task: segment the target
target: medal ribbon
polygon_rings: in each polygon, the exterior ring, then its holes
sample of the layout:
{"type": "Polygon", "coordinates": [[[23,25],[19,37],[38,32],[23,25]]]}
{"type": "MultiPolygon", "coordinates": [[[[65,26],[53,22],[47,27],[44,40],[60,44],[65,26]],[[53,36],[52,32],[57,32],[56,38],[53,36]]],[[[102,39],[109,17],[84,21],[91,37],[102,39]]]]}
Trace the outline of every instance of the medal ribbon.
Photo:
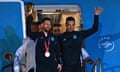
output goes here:
{"type": "Polygon", "coordinates": [[[48,45],[45,39],[44,40],[44,44],[46,52],[49,52],[49,48],[50,42],[50,36],[48,39],[48,45]]]}

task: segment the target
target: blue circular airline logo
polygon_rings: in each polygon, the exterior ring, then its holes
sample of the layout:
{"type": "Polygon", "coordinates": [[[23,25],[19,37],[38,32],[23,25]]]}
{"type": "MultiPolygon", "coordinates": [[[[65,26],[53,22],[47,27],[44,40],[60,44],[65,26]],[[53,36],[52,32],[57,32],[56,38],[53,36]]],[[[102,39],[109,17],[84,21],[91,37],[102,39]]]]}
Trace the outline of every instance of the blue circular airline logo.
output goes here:
{"type": "Polygon", "coordinates": [[[107,52],[113,51],[113,50],[115,46],[114,41],[111,40],[110,37],[103,37],[99,39],[98,44],[98,48],[105,48],[103,49],[107,52]]]}

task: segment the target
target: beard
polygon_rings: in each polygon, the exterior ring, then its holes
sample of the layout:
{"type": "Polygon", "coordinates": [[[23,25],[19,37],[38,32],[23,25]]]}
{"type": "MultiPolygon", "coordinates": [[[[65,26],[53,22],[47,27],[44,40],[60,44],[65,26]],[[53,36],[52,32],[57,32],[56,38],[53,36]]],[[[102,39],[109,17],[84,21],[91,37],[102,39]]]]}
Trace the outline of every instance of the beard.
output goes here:
{"type": "Polygon", "coordinates": [[[50,29],[44,29],[44,31],[48,33],[49,31],[50,33],[50,29]]]}
{"type": "Polygon", "coordinates": [[[50,31],[46,29],[43,31],[48,32],[50,31]]]}
{"type": "Polygon", "coordinates": [[[44,31],[43,31],[46,37],[51,33],[51,30],[49,29],[44,29],[44,31]]]}

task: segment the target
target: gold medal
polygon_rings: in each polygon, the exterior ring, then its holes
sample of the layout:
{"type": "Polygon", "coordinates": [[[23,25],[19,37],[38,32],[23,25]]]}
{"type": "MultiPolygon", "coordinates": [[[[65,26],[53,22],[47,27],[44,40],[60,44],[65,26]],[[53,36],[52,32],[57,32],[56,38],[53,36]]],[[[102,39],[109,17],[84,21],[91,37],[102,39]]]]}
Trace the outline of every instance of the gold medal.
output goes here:
{"type": "Polygon", "coordinates": [[[45,57],[50,57],[50,52],[48,51],[46,52],[45,53],[45,57]]]}

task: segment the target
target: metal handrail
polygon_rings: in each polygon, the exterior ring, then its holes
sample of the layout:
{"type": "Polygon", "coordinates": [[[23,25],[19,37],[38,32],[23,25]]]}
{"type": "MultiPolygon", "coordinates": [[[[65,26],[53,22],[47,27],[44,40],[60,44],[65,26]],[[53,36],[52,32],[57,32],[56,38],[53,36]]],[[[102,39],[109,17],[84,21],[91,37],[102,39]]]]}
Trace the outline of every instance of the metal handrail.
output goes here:
{"type": "Polygon", "coordinates": [[[102,72],[102,63],[100,58],[98,58],[95,62],[92,69],[92,72],[97,72],[97,64],[99,64],[100,70],[99,72],[102,72]]]}
{"type": "Polygon", "coordinates": [[[1,68],[0,72],[4,72],[5,69],[10,68],[10,72],[13,72],[13,62],[11,62],[11,63],[6,65],[1,68]]]}

